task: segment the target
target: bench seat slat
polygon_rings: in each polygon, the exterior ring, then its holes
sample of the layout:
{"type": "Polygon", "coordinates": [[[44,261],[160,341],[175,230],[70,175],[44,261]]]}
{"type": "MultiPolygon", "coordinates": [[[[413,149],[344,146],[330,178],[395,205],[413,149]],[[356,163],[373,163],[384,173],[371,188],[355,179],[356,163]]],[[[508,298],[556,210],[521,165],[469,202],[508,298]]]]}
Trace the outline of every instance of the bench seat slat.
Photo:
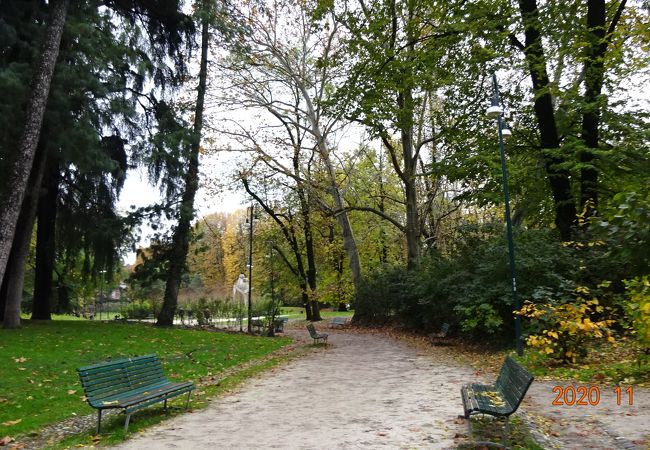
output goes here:
{"type": "Polygon", "coordinates": [[[91,365],[80,367],[77,371],[82,372],[92,370],[98,370],[100,371],[109,368],[114,365],[122,365],[128,363],[132,365],[147,361],[154,360],[159,360],[158,356],[154,354],[150,354],[137,357],[124,358],[107,361],[91,365]]]}

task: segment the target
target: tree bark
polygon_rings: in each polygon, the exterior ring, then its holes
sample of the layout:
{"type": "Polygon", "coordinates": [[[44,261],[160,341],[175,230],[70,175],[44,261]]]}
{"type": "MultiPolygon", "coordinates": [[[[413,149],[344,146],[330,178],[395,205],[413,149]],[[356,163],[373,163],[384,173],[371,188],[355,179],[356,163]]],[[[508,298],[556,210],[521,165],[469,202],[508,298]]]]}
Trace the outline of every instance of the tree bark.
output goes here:
{"type": "MultiPolygon", "coordinates": [[[[315,253],[312,229],[311,224],[311,211],[303,186],[298,183],[297,190],[301,209],[301,213],[303,220],[303,231],[305,242],[305,247],[307,259],[307,266],[306,275],[308,284],[311,292],[316,292],[317,286],[315,253]]],[[[322,320],[320,314],[320,308],[317,300],[312,300],[311,305],[312,321],[318,321],[322,320]]]]}
{"type": "Polygon", "coordinates": [[[51,82],[55,67],[70,0],[54,0],[50,3],[52,9],[41,56],[32,81],[31,93],[27,107],[25,124],[18,148],[17,156],[9,171],[8,185],[13,188],[9,190],[0,214],[0,270],[0,279],[4,278],[4,274],[11,250],[17,223],[25,194],[38,143],[51,82]]]}
{"type": "Polygon", "coordinates": [[[586,51],[584,66],[585,82],[584,101],[585,105],[583,114],[581,138],[585,147],[580,153],[580,161],[583,165],[580,172],[580,208],[589,214],[591,210],[597,209],[598,203],[598,171],[594,164],[594,150],[599,148],[599,130],[601,115],[600,98],[604,80],[604,61],[608,46],[609,38],[607,34],[613,33],[627,1],[622,0],[608,30],[606,22],[607,14],[605,0],[588,0],[587,5],[587,17],[588,39],[589,45],[586,51]]]}
{"type": "Polygon", "coordinates": [[[25,263],[29,254],[31,239],[37,208],[40,188],[46,164],[47,154],[43,144],[39,143],[34,167],[28,185],[28,190],[21,209],[13,244],[2,287],[0,307],[4,328],[18,328],[20,324],[21,303],[23,298],[25,267],[25,263]]]}
{"type": "Polygon", "coordinates": [[[202,22],[201,45],[201,54],[196,108],[189,158],[189,164],[185,179],[185,187],[182,197],[178,224],[174,232],[170,257],[170,263],[166,283],[163,305],[157,319],[157,326],[173,326],[173,319],[175,314],[182,275],[189,246],[189,238],[191,223],[194,213],[194,201],[199,182],[199,153],[203,120],[203,114],[207,80],[208,49],[209,43],[209,20],[205,16],[202,22]]]}
{"type": "Polygon", "coordinates": [[[56,219],[60,176],[58,158],[48,158],[45,178],[43,182],[43,190],[38,201],[36,255],[34,289],[32,316],[32,320],[50,320],[53,289],[53,277],[56,252],[56,219]]]}
{"type": "Polygon", "coordinates": [[[414,155],[413,128],[412,124],[413,106],[412,90],[408,85],[398,96],[398,105],[404,116],[409,116],[402,119],[407,123],[401,123],[400,128],[404,167],[401,178],[404,185],[406,208],[406,223],[407,259],[407,270],[413,270],[419,266],[420,254],[420,227],[418,209],[417,192],[415,176],[416,170],[416,159],[414,155]]]}
{"type": "Polygon", "coordinates": [[[316,149],[325,168],[329,185],[328,190],[333,199],[334,203],[335,216],[341,228],[344,246],[348,256],[350,269],[354,286],[357,291],[360,289],[362,281],[362,267],[356,242],[347,212],[345,203],[339,189],[335,171],[330,156],[330,152],[325,137],[323,136],[314,105],[307,89],[303,83],[298,83],[298,88],[307,106],[307,115],[311,126],[310,130],[316,143],[316,149]]]}
{"type": "Polygon", "coordinates": [[[554,200],[555,212],[555,223],[562,240],[567,241],[571,239],[571,230],[576,218],[576,208],[571,188],[569,172],[565,169],[559,168],[565,159],[559,155],[560,141],[556,125],[546,61],[540,31],[541,27],[536,0],[519,0],[519,6],[525,30],[525,43],[524,52],[531,78],[535,95],[534,108],[540,134],[540,141],[542,149],[542,157],[554,200]]]}

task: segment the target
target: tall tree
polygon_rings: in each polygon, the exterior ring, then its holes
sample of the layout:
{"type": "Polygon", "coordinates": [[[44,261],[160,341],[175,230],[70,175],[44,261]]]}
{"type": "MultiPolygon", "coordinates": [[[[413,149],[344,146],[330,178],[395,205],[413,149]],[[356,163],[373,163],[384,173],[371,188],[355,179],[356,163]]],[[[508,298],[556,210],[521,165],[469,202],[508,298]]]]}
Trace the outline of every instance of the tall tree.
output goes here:
{"type": "Polygon", "coordinates": [[[593,163],[595,152],[600,148],[600,126],[603,103],[601,96],[604,80],[608,46],[616,29],[626,4],[626,0],[620,1],[608,26],[607,23],[607,5],[605,0],[589,0],[587,4],[586,23],[588,43],[585,50],[584,67],[584,110],[582,120],[581,138],[585,147],[580,153],[580,162],[582,166],[580,173],[580,206],[581,210],[598,207],[598,170],[593,163]]]}
{"type": "Polygon", "coordinates": [[[0,227],[3,231],[0,237],[0,279],[4,277],[4,273],[11,249],[19,214],[21,209],[41,132],[41,128],[49,94],[49,90],[59,51],[59,47],[66,19],[69,4],[69,0],[56,0],[51,2],[51,13],[38,66],[34,72],[30,97],[27,109],[25,122],[16,157],[9,172],[8,185],[12,186],[4,202],[4,206],[0,212],[0,227]]]}
{"type": "MultiPolygon", "coordinates": [[[[340,227],[354,284],[358,287],[362,280],[362,268],[356,241],[347,212],[347,206],[340,189],[332,139],[341,124],[340,117],[325,115],[322,104],[326,94],[338,81],[341,69],[338,58],[338,25],[329,19],[319,24],[312,24],[308,12],[308,5],[298,2],[285,4],[269,3],[260,9],[257,4],[232,12],[232,21],[247,24],[229,43],[230,57],[223,63],[225,75],[231,80],[223,104],[262,110],[292,127],[306,132],[308,140],[315,150],[322,165],[325,190],[331,203],[330,207],[340,227]],[[299,115],[295,116],[294,97],[299,100],[299,115]]],[[[273,156],[259,148],[263,159],[273,160],[273,156]]],[[[284,174],[293,177],[291,168],[282,168],[284,174]]],[[[298,177],[298,183],[306,181],[298,177]]]]}
{"type": "Polygon", "coordinates": [[[194,115],[194,122],[189,146],[188,165],[184,181],[184,189],[181,200],[178,223],[174,230],[169,257],[169,263],[163,305],[157,319],[157,326],[172,326],[177,303],[182,274],[185,267],[185,261],[189,247],[189,240],[191,228],[191,221],[194,216],[194,201],[199,183],[199,154],[203,124],[203,116],[207,82],[207,75],[211,12],[208,8],[209,2],[203,2],[201,16],[201,52],[198,78],[197,97],[194,115]]]}

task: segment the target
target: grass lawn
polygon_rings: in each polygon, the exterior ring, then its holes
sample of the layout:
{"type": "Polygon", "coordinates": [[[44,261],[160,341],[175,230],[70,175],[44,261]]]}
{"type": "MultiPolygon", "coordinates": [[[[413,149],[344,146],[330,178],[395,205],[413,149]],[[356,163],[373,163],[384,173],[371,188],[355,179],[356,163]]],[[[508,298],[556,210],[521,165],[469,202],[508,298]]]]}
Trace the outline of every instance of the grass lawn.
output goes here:
{"type": "Polygon", "coordinates": [[[76,370],[79,367],[108,359],[156,353],[161,357],[167,376],[173,380],[191,380],[196,382],[202,377],[209,377],[231,367],[263,357],[291,342],[288,338],[266,338],[235,334],[167,328],[157,328],[147,324],[104,323],[99,321],[58,320],[54,321],[24,321],[20,330],[0,330],[0,437],[9,435],[14,437],[38,431],[43,426],[60,421],[73,415],[82,415],[94,413],[84,400],[83,393],[76,370]],[[191,352],[192,359],[186,355],[191,352]]]}
{"type": "MultiPolygon", "coordinates": [[[[289,316],[290,319],[305,319],[305,315],[304,308],[300,307],[290,306],[282,306],[280,314],[289,316]]],[[[353,317],[354,311],[339,312],[337,311],[326,309],[326,310],[320,310],[321,318],[326,319],[334,317],[353,317]]]]}

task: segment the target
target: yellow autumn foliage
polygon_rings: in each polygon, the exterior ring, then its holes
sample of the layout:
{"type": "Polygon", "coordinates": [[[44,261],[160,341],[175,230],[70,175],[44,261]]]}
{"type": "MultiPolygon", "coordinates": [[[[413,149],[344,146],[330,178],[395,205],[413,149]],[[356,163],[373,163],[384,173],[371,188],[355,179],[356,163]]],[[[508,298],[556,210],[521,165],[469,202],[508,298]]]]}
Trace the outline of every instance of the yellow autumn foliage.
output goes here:
{"type": "Polygon", "coordinates": [[[539,333],[528,336],[526,341],[527,345],[555,359],[575,363],[581,355],[585,355],[588,342],[599,339],[606,338],[608,342],[615,344],[616,340],[610,328],[615,321],[611,319],[605,319],[595,320],[607,311],[596,298],[586,299],[582,296],[590,293],[588,287],[580,286],[576,290],[576,302],[554,305],[549,303],[540,305],[526,302],[520,310],[515,312],[517,314],[544,325],[544,329],[539,333]]]}

